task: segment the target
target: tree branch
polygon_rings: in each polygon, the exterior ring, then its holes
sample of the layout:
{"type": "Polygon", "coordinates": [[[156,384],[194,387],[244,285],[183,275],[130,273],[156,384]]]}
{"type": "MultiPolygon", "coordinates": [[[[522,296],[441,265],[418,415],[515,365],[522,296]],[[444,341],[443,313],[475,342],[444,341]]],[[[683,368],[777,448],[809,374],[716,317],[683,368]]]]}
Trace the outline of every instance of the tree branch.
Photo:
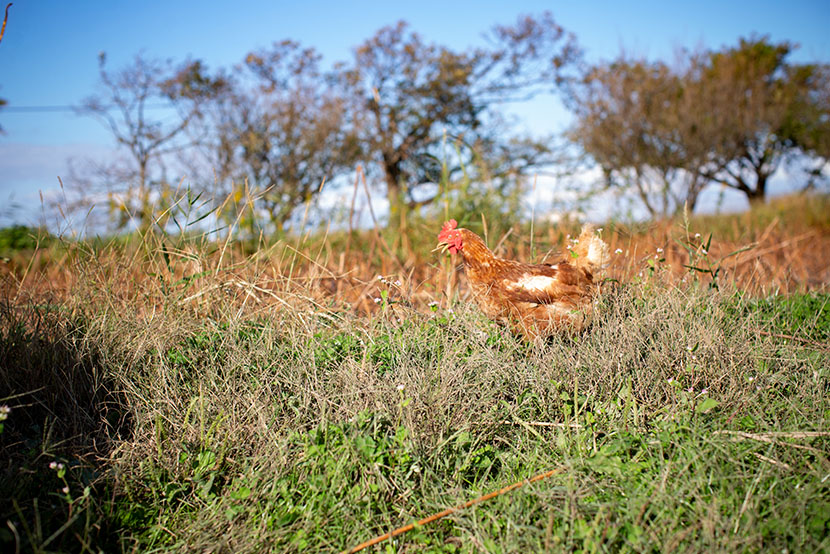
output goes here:
{"type": "Polygon", "coordinates": [[[8,19],[9,8],[14,4],[10,3],[6,6],[5,10],[5,14],[1,29],[0,30],[0,41],[1,43],[5,32],[6,26],[8,19]]]}

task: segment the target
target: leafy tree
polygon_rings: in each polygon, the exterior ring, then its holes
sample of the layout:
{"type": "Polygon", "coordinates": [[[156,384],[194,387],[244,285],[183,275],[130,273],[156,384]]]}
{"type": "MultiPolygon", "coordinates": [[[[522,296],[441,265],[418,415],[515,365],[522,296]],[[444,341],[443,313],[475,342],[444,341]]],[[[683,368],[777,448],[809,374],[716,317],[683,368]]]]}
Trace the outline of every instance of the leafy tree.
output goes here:
{"type": "Polygon", "coordinates": [[[798,119],[809,114],[798,104],[808,97],[814,67],[806,65],[791,65],[786,60],[794,47],[789,43],[772,44],[765,38],[740,41],[739,46],[712,53],[704,60],[704,65],[693,74],[695,81],[697,120],[702,121],[703,135],[712,140],[708,163],[700,172],[706,179],[744,193],[750,201],[764,201],[769,178],[778,168],[786,156],[794,152],[804,137],[798,135],[797,128],[811,123],[798,119]]]}
{"type": "Polygon", "coordinates": [[[324,182],[351,168],[359,150],[345,101],[335,91],[319,68],[320,55],[310,48],[302,48],[298,43],[287,40],[273,44],[270,49],[250,53],[226,80],[229,86],[219,95],[209,95],[205,104],[207,128],[202,134],[207,137],[205,153],[211,167],[215,169],[222,192],[230,195],[231,214],[235,214],[255,197],[256,204],[241,221],[251,231],[258,225],[255,211],[262,210],[276,228],[281,229],[297,207],[316,195],[324,182]]]}
{"type": "Polygon", "coordinates": [[[403,21],[382,29],[356,49],[352,63],[339,66],[340,82],[353,100],[358,116],[356,120],[370,167],[378,164],[393,216],[399,215],[404,226],[406,212],[434,201],[439,193],[434,185],[441,177],[477,170],[480,177],[499,178],[511,176],[548,161],[545,142],[509,136],[495,107],[509,101],[528,98],[562,80],[579,55],[574,38],[568,34],[547,13],[538,18],[522,17],[514,26],[497,26],[487,37],[489,46],[458,51],[426,41],[403,21]],[[515,164],[503,163],[511,156],[500,156],[503,162],[500,168],[489,167],[484,163],[494,151],[503,154],[513,146],[533,157],[516,157],[515,164]],[[452,147],[446,149],[446,136],[452,147]]]}
{"type": "Polygon", "coordinates": [[[789,43],[772,44],[765,38],[740,41],[739,47],[685,54],[674,69],[664,63],[621,58],[589,68],[569,98],[577,120],[569,135],[602,168],[607,186],[634,190],[652,216],[667,216],[686,205],[692,210],[701,191],[713,182],[743,192],[750,201],[763,201],[769,178],[784,161],[800,153],[826,160],[828,139],[827,74],[821,66],[789,64],[787,58],[793,48],[789,43]]]}
{"type": "Polygon", "coordinates": [[[699,194],[706,183],[697,172],[703,162],[705,144],[693,139],[693,123],[683,116],[685,107],[683,80],[664,63],[622,59],[593,67],[586,73],[571,100],[577,121],[568,135],[590,155],[603,171],[605,186],[633,190],[653,217],[666,217],[686,205],[693,210],[699,194]]]}
{"type": "Polygon", "coordinates": [[[830,64],[812,64],[799,67],[799,71],[807,73],[802,77],[806,85],[799,92],[794,102],[793,115],[788,121],[789,128],[785,131],[793,140],[801,152],[811,158],[813,163],[807,168],[808,181],[805,188],[814,188],[819,181],[827,181],[826,170],[830,161],[830,64]]]}

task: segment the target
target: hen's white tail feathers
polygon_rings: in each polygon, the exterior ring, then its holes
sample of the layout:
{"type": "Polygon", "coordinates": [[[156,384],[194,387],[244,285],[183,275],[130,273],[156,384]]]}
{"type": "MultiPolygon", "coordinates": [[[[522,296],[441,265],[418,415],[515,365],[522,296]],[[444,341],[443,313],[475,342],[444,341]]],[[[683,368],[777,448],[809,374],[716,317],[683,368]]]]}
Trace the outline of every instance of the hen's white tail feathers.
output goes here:
{"type": "Polygon", "coordinates": [[[578,241],[574,249],[577,255],[574,263],[579,267],[587,269],[590,273],[594,274],[608,266],[610,263],[609,247],[601,238],[594,233],[594,227],[586,224],[583,228],[578,241]]]}

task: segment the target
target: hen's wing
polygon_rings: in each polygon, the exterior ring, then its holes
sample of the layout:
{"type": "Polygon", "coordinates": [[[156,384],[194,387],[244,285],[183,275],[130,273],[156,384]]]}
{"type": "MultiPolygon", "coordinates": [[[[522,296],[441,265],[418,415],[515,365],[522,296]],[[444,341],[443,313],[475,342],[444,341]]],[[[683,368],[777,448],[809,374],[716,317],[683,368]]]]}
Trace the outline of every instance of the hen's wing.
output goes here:
{"type": "Polygon", "coordinates": [[[525,302],[537,304],[549,304],[560,301],[564,298],[572,298],[589,294],[592,283],[591,279],[581,270],[566,262],[552,265],[544,265],[518,264],[509,272],[502,276],[499,284],[506,298],[513,302],[525,302]]]}

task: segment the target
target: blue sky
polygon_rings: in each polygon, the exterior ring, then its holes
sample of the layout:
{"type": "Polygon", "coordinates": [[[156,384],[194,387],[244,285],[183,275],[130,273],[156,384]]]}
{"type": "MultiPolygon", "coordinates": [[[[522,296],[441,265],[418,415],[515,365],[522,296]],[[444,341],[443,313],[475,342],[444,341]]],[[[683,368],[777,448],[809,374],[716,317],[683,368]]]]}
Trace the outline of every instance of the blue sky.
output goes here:
{"type": "MultiPolygon", "coordinates": [[[[351,49],[383,26],[404,18],[426,39],[460,48],[480,43],[482,33],[497,23],[512,23],[519,14],[551,11],[559,24],[574,33],[591,61],[614,58],[622,49],[631,54],[670,60],[678,47],[717,47],[736,44],[738,39],[756,33],[801,44],[792,61],[830,61],[830,1],[682,2],[559,1],[495,2],[456,2],[424,0],[407,3],[358,1],[350,2],[215,1],[37,0],[16,0],[10,11],[9,22],[0,49],[0,95],[12,106],[61,106],[75,104],[96,89],[98,52],[106,51],[110,68],[120,67],[140,51],[151,57],[179,59],[190,57],[204,60],[211,68],[237,63],[250,51],[288,37],[319,50],[327,63],[350,58],[351,49]]],[[[0,124],[6,132],[0,138],[0,206],[12,198],[26,208],[17,219],[30,223],[39,203],[39,191],[55,190],[58,175],[66,176],[68,157],[105,156],[111,143],[108,133],[95,122],[66,112],[24,113],[0,110],[0,124]]],[[[564,128],[569,117],[555,101],[543,99],[513,110],[527,128],[539,131],[564,128]]]]}

